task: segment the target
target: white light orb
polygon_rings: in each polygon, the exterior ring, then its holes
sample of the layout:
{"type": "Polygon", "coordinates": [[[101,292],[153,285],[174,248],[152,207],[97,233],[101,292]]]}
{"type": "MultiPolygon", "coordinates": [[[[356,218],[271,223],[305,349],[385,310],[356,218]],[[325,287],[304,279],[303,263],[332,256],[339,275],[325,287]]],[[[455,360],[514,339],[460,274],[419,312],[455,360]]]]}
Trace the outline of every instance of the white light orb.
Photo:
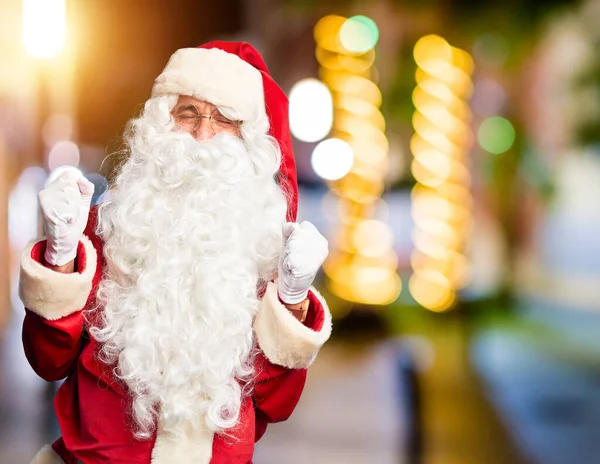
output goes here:
{"type": "Polygon", "coordinates": [[[336,180],[340,179],[350,172],[353,165],[354,157],[353,151],[350,145],[345,141],[335,138],[330,138],[319,143],[315,148],[312,154],[311,163],[313,169],[318,176],[326,180],[336,180]]]}
{"type": "Polygon", "coordinates": [[[27,52],[32,56],[36,58],[51,58],[59,54],[65,45],[66,37],[66,0],[23,0],[22,5],[22,29],[24,46],[27,52]]]}
{"type": "Polygon", "coordinates": [[[289,108],[290,128],[292,133],[298,140],[306,142],[316,142],[326,137],[331,130],[333,122],[333,103],[331,93],[327,86],[317,79],[312,78],[309,78],[298,81],[293,87],[289,97],[290,103],[289,108]]]}

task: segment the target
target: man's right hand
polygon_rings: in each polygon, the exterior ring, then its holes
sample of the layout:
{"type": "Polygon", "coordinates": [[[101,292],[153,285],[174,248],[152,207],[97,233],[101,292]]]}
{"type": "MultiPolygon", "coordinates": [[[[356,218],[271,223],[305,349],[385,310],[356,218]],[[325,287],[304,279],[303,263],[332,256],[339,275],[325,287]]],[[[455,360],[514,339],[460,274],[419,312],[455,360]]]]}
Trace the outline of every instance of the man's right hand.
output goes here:
{"type": "Polygon", "coordinates": [[[94,190],[94,184],[89,181],[78,171],[72,169],[66,171],[40,192],[38,196],[44,219],[44,228],[47,239],[47,245],[44,257],[47,264],[54,266],[62,266],[74,260],[77,254],[78,244],[87,224],[90,206],[94,190]]]}

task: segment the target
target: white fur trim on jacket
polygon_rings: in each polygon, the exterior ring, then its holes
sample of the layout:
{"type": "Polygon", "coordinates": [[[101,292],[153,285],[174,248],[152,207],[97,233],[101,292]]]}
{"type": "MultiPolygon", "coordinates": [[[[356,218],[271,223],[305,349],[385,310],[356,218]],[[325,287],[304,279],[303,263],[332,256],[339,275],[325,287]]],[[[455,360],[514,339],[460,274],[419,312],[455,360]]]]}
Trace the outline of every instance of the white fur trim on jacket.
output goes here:
{"type": "Polygon", "coordinates": [[[257,118],[266,117],[264,93],[261,72],[236,55],[219,49],[185,48],[178,50],[172,55],[163,71],[155,80],[152,91],[152,98],[168,94],[188,95],[201,100],[205,100],[217,106],[223,106],[231,108],[238,113],[238,118],[244,121],[257,118]]]}
{"type": "Polygon", "coordinates": [[[151,464],[209,464],[211,460],[214,434],[202,421],[199,425],[199,429],[193,429],[191,424],[187,424],[177,435],[164,431],[159,423],[156,441],[152,453],[151,464]]]}
{"type": "Polygon", "coordinates": [[[35,244],[45,239],[30,242],[21,257],[21,267],[19,287],[19,295],[26,308],[49,320],[55,320],[73,313],[84,308],[92,287],[92,281],[95,274],[97,263],[97,253],[91,242],[85,235],[81,239],[85,250],[86,266],[83,273],[76,272],[69,274],[65,274],[54,271],[45,267],[31,258],[31,252],[35,244]]]}
{"type": "Polygon", "coordinates": [[[319,332],[314,331],[297,320],[285,307],[279,300],[276,284],[270,282],[261,303],[261,307],[254,321],[254,328],[260,348],[271,363],[294,369],[307,368],[312,364],[320,348],[329,338],[332,328],[331,314],[323,297],[311,286],[310,291],[316,296],[323,307],[325,318],[322,328],[319,332]]]}
{"type": "Polygon", "coordinates": [[[64,464],[64,461],[60,457],[53,449],[50,445],[45,445],[36,455],[30,463],[31,464],[64,464]]]}

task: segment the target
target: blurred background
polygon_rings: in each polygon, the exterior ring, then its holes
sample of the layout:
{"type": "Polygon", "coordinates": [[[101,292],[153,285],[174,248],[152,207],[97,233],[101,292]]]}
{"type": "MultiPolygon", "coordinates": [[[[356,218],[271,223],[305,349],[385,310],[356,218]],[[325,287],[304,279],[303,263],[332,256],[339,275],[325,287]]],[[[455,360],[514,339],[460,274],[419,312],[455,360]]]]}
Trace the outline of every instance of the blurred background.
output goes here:
{"type": "Polygon", "coordinates": [[[329,239],[331,253],[318,282],[334,314],[334,334],[309,372],[309,381],[297,411],[287,423],[274,425],[257,447],[255,463],[557,464],[600,463],[600,54],[600,0],[570,1],[511,0],[488,2],[469,0],[178,0],[0,0],[0,464],[28,463],[40,447],[58,437],[51,401],[57,386],[38,379],[25,360],[19,335],[24,311],[17,294],[19,255],[29,240],[41,234],[36,194],[50,175],[63,165],[77,166],[96,186],[97,203],[111,178],[124,126],[142,107],[157,76],[174,50],[215,39],[248,41],[261,51],[272,73],[288,96],[300,186],[300,220],[311,220],[329,239]]]}

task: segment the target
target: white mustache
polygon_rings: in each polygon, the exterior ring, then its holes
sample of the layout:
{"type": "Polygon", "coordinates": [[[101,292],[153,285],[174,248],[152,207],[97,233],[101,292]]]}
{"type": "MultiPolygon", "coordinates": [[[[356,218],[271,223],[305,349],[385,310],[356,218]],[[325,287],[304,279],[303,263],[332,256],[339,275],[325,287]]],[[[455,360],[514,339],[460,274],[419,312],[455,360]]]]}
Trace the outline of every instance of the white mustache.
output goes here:
{"type": "Polygon", "coordinates": [[[138,160],[146,165],[147,173],[152,180],[152,187],[158,191],[163,191],[179,189],[186,183],[193,183],[207,181],[217,181],[229,186],[242,181],[256,174],[243,142],[236,137],[229,134],[220,134],[208,141],[198,142],[189,134],[178,132],[166,133],[145,142],[153,145],[152,152],[155,158],[151,160],[138,160]]]}

